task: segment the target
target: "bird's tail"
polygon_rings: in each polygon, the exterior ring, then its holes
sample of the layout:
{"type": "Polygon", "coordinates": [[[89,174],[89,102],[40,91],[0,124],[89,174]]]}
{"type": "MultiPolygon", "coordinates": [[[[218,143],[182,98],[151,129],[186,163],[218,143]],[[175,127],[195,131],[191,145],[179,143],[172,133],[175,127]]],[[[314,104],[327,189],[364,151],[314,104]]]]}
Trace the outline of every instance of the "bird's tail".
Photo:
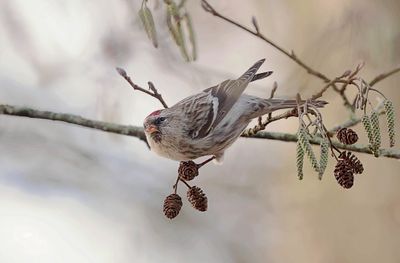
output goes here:
{"type": "MultiPolygon", "coordinates": [[[[251,118],[255,118],[272,112],[277,110],[284,109],[288,109],[297,107],[297,101],[293,99],[262,99],[259,104],[259,109],[252,114],[251,118]]],[[[316,107],[320,108],[324,107],[327,103],[326,101],[320,100],[316,100],[312,101],[307,101],[308,104],[310,104],[316,107]]],[[[306,103],[306,101],[302,100],[300,104],[306,103]]]]}

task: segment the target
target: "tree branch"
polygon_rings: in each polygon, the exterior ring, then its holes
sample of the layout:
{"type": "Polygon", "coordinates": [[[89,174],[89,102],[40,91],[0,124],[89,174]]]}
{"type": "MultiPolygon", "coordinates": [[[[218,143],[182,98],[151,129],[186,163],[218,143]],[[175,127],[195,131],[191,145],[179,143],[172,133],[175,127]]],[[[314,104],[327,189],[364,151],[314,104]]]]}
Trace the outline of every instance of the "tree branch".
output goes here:
{"type": "MultiPolygon", "coordinates": [[[[291,142],[297,142],[297,134],[293,134],[276,132],[268,132],[262,131],[247,138],[253,138],[266,139],[282,141],[291,142]]],[[[359,144],[349,145],[342,144],[332,140],[332,144],[339,149],[348,150],[355,152],[370,154],[373,154],[368,146],[359,144]]],[[[396,149],[380,149],[380,156],[388,157],[389,158],[400,159],[400,150],[396,149]]],[[[314,138],[310,140],[310,143],[318,145],[321,143],[322,139],[320,138],[314,138]]],[[[243,138],[248,136],[242,135],[243,138]]]]}
{"type": "Polygon", "coordinates": [[[127,125],[123,125],[100,121],[93,120],[89,119],[76,115],[64,113],[58,113],[47,111],[43,111],[30,108],[26,107],[21,107],[9,105],[0,105],[0,114],[40,119],[44,119],[56,121],[60,121],[85,127],[104,131],[118,134],[131,136],[139,138],[147,143],[146,137],[142,128],[134,126],[127,125]]]}
{"type": "Polygon", "coordinates": [[[372,87],[374,85],[378,82],[383,80],[388,77],[396,73],[400,72],[400,66],[397,67],[385,73],[383,73],[377,76],[372,80],[370,81],[369,85],[372,87]]]}
{"type": "MultiPolygon", "coordinates": [[[[57,113],[49,111],[43,111],[25,107],[21,107],[9,105],[0,105],[0,114],[40,119],[44,119],[69,123],[85,127],[118,134],[136,137],[145,142],[147,141],[142,127],[124,125],[88,119],[77,115],[62,113],[57,113]]],[[[294,134],[271,132],[267,132],[263,131],[256,134],[245,136],[247,135],[242,135],[242,137],[253,138],[257,138],[275,140],[290,142],[296,142],[298,137],[294,134]]],[[[333,145],[340,149],[369,154],[373,154],[369,147],[364,145],[344,145],[337,142],[333,142],[333,145]]],[[[397,159],[400,159],[400,150],[396,149],[381,149],[380,156],[397,159]]],[[[321,140],[317,138],[309,141],[314,144],[319,144],[321,140]]]]}

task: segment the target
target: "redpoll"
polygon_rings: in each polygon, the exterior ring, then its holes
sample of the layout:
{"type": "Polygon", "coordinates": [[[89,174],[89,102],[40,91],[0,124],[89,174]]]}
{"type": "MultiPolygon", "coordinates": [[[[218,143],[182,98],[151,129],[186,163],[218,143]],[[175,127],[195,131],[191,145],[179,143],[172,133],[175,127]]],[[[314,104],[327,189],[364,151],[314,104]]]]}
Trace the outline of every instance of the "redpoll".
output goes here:
{"type": "MultiPolygon", "coordinates": [[[[249,123],[253,119],[280,109],[291,108],[298,106],[296,100],[274,99],[265,99],[244,94],[243,93],[249,82],[269,76],[273,72],[267,72],[255,75],[257,71],[265,60],[262,59],[249,68],[238,80],[227,80],[213,87],[207,89],[199,93],[186,98],[169,108],[155,111],[145,118],[144,125],[145,133],[152,151],[164,157],[175,160],[182,161],[192,160],[203,156],[214,155],[217,160],[221,160],[225,150],[235,142],[249,123]]],[[[319,101],[313,101],[309,103],[321,108],[327,102],[319,101]]]]}

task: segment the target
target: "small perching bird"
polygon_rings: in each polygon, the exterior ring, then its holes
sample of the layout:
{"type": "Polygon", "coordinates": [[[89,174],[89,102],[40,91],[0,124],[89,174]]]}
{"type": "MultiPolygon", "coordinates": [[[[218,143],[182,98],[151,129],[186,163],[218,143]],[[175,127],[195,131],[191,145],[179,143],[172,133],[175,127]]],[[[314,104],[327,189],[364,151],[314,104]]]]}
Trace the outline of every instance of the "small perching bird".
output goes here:
{"type": "MultiPolygon", "coordinates": [[[[170,108],[155,111],[144,119],[144,127],[146,136],[152,151],[164,157],[179,161],[193,160],[205,156],[215,156],[217,161],[222,159],[225,150],[235,142],[252,119],[256,118],[280,109],[291,108],[298,106],[296,100],[274,99],[266,99],[248,95],[242,93],[251,81],[269,76],[273,72],[256,73],[266,59],[261,59],[251,67],[237,80],[228,80],[182,100],[170,108]]],[[[312,101],[313,106],[321,107],[326,103],[322,101],[312,101]]]]}

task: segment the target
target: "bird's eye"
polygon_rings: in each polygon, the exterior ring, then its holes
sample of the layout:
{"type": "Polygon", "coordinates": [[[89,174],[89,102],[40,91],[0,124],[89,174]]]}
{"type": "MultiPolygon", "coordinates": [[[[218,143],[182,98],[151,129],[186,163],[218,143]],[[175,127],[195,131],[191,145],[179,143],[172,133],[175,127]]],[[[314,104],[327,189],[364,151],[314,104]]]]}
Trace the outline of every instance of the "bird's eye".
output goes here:
{"type": "Polygon", "coordinates": [[[166,118],[164,117],[159,117],[155,120],[155,124],[158,125],[162,123],[164,121],[165,121],[166,118]]]}

